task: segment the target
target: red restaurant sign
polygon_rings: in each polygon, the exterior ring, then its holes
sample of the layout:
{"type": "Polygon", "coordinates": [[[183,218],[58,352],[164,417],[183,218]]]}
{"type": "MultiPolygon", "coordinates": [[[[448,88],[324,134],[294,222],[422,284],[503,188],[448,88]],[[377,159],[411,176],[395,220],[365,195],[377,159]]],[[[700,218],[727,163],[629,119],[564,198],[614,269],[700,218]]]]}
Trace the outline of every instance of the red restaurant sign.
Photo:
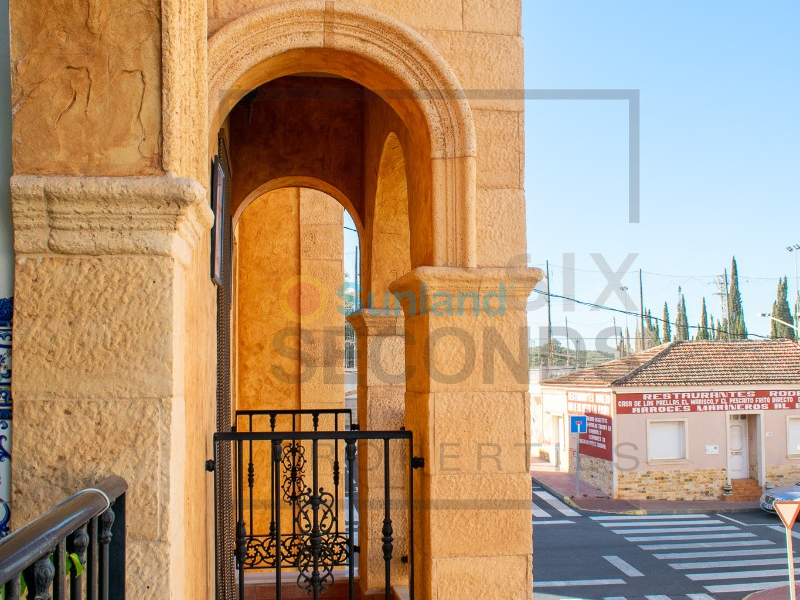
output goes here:
{"type": "Polygon", "coordinates": [[[695,412],[766,410],[784,410],[800,408],[800,390],[735,390],[733,391],[691,391],[671,392],[625,393],[616,393],[616,414],[649,414],[695,412]]]}
{"type": "Polygon", "coordinates": [[[603,393],[567,391],[567,407],[570,415],[587,415],[587,433],[579,435],[581,454],[609,461],[613,460],[612,444],[611,393],[603,393]]]}

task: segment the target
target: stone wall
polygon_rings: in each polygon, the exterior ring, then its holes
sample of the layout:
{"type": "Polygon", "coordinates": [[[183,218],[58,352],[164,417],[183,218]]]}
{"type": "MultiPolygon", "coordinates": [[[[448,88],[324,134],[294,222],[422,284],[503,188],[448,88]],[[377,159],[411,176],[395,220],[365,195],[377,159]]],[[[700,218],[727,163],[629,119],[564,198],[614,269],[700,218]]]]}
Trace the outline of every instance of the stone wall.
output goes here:
{"type": "Polygon", "coordinates": [[[727,482],[725,469],[708,469],[706,470],[671,470],[617,471],[617,498],[623,499],[697,500],[705,500],[720,499],[722,492],[722,488],[727,482]]]}
{"type": "Polygon", "coordinates": [[[800,463],[796,463],[777,466],[766,466],[766,483],[779,487],[789,485],[800,482],[800,463]]]}
{"type": "MultiPolygon", "coordinates": [[[[610,496],[613,492],[612,483],[613,479],[613,466],[612,462],[582,454],[580,460],[580,478],[582,482],[585,482],[599,489],[610,496]]],[[[570,449],[569,464],[570,472],[574,474],[576,469],[576,452],[570,449]]]]}

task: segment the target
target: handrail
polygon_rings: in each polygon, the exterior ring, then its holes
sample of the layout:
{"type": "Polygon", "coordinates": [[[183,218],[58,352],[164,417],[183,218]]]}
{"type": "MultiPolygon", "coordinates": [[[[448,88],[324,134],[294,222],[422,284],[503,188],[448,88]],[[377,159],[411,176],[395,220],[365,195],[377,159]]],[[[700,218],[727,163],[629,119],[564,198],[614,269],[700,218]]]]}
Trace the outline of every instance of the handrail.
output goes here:
{"type": "Polygon", "coordinates": [[[127,491],[128,486],[125,480],[118,476],[109,476],[94,487],[82,490],[58,504],[18,530],[11,533],[0,542],[0,586],[5,585],[21,572],[30,567],[45,555],[49,555],[58,544],[92,519],[99,516],[108,510],[113,503],[127,491]]]}

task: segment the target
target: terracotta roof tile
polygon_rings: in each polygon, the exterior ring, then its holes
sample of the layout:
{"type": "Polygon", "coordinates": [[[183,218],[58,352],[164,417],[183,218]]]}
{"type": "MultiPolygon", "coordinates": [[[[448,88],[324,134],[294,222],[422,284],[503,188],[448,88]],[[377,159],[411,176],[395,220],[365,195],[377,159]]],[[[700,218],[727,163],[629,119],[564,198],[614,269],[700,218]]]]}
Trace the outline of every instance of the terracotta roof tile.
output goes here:
{"type": "Polygon", "coordinates": [[[671,342],[625,358],[542,382],[546,386],[611,387],[699,385],[796,384],[800,384],[800,344],[787,340],[691,341],[671,342]]]}

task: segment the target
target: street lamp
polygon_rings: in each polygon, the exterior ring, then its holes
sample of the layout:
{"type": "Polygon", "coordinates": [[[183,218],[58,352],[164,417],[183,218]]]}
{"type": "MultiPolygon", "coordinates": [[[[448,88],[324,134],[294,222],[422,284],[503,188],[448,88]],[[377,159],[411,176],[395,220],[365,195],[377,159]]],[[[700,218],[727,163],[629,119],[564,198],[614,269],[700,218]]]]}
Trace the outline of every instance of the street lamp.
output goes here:
{"type": "Polygon", "coordinates": [[[800,329],[796,326],[774,317],[768,313],[760,313],[760,317],[766,317],[772,320],[791,328],[795,330],[800,335],[800,329]]]}

